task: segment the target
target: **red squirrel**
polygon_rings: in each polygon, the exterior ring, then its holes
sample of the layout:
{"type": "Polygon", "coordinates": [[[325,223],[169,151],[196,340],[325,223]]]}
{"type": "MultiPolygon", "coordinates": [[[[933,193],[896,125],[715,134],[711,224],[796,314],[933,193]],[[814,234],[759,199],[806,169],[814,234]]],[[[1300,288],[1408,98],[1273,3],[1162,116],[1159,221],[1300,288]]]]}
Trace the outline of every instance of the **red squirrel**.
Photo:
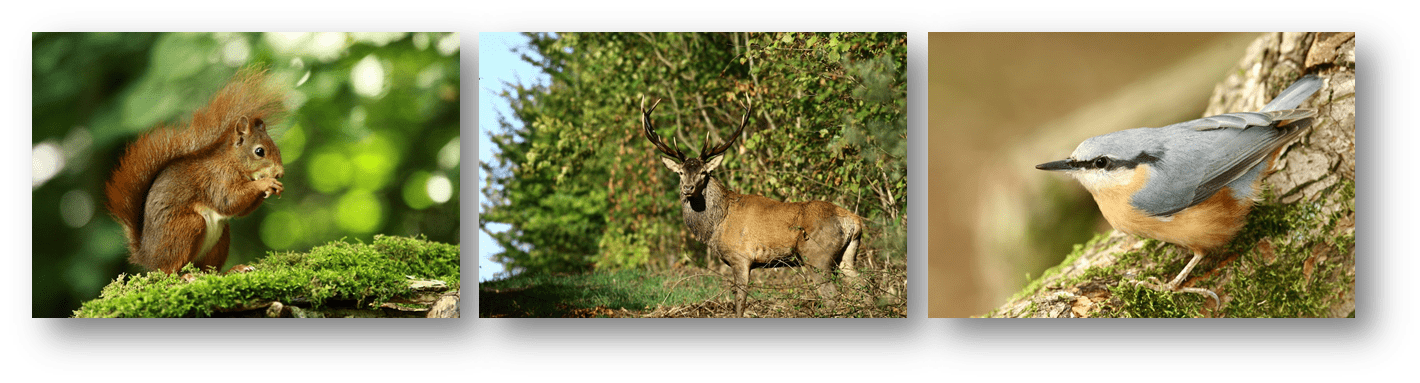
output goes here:
{"type": "MultiPolygon", "coordinates": [[[[284,94],[269,85],[265,70],[245,69],[238,72],[223,89],[214,95],[206,106],[195,111],[186,126],[159,126],[142,135],[126,149],[106,186],[107,208],[124,229],[132,263],[172,274],[190,262],[204,271],[219,269],[227,260],[230,238],[227,219],[249,215],[268,197],[281,194],[284,186],[278,180],[284,172],[279,149],[266,130],[284,110],[284,94]]],[[[249,271],[250,267],[238,265],[228,271],[249,271]]]]}

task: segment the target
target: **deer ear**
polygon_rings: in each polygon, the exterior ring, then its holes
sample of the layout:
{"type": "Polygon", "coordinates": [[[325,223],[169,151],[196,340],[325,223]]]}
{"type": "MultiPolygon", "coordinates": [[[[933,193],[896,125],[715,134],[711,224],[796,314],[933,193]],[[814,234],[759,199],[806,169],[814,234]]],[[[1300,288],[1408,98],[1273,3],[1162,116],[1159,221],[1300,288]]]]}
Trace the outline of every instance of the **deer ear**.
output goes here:
{"type": "Polygon", "coordinates": [[[662,157],[663,162],[667,168],[678,174],[683,174],[683,169],[681,164],[677,163],[673,160],[669,158],[662,157]]]}
{"type": "Polygon", "coordinates": [[[705,165],[702,169],[702,173],[708,173],[716,169],[721,164],[724,157],[723,152],[722,154],[713,156],[707,161],[705,165]]]}

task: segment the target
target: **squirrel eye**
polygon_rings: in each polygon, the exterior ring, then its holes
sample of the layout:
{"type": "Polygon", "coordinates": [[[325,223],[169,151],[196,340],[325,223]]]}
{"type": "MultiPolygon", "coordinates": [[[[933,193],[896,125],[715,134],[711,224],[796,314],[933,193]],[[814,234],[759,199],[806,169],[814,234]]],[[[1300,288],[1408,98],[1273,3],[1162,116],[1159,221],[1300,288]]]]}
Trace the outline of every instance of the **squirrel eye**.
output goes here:
{"type": "Polygon", "coordinates": [[[259,157],[265,157],[266,152],[263,147],[258,147],[254,149],[255,154],[259,157]]]}
{"type": "Polygon", "coordinates": [[[1093,160],[1092,164],[1094,168],[1106,168],[1109,164],[1108,158],[1104,157],[1100,157],[1093,160]]]}

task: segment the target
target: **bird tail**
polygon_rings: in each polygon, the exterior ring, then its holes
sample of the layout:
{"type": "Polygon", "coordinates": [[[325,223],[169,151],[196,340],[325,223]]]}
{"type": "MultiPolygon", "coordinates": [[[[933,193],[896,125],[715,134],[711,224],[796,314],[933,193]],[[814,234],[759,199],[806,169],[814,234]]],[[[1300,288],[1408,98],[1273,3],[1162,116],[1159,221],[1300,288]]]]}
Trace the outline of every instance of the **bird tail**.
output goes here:
{"type": "Polygon", "coordinates": [[[1299,79],[1290,86],[1284,90],[1275,98],[1259,111],[1264,112],[1295,109],[1303,102],[1310,97],[1323,86],[1324,82],[1321,78],[1314,74],[1310,74],[1299,79]]]}

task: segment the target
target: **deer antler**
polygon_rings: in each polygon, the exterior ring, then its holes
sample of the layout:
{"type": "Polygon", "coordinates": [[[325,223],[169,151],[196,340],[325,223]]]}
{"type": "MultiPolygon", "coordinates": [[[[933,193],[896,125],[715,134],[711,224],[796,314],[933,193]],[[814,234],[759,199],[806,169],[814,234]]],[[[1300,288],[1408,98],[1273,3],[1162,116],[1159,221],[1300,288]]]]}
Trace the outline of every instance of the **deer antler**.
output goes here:
{"type": "Polygon", "coordinates": [[[708,135],[701,150],[700,158],[703,160],[707,160],[722,153],[731,147],[734,142],[739,136],[747,125],[748,117],[751,110],[750,104],[746,104],[746,110],[742,118],[742,121],[738,129],[727,139],[725,143],[707,151],[703,148],[708,145],[708,135]]]}
{"type": "Polygon", "coordinates": [[[659,103],[660,99],[655,100],[649,111],[644,105],[645,97],[642,95],[641,104],[641,108],[643,124],[643,131],[647,138],[655,147],[659,151],[667,156],[675,158],[677,161],[682,162],[686,159],[684,154],[674,147],[674,142],[671,146],[667,146],[662,140],[659,135],[655,133],[653,124],[650,115],[659,103]]]}

